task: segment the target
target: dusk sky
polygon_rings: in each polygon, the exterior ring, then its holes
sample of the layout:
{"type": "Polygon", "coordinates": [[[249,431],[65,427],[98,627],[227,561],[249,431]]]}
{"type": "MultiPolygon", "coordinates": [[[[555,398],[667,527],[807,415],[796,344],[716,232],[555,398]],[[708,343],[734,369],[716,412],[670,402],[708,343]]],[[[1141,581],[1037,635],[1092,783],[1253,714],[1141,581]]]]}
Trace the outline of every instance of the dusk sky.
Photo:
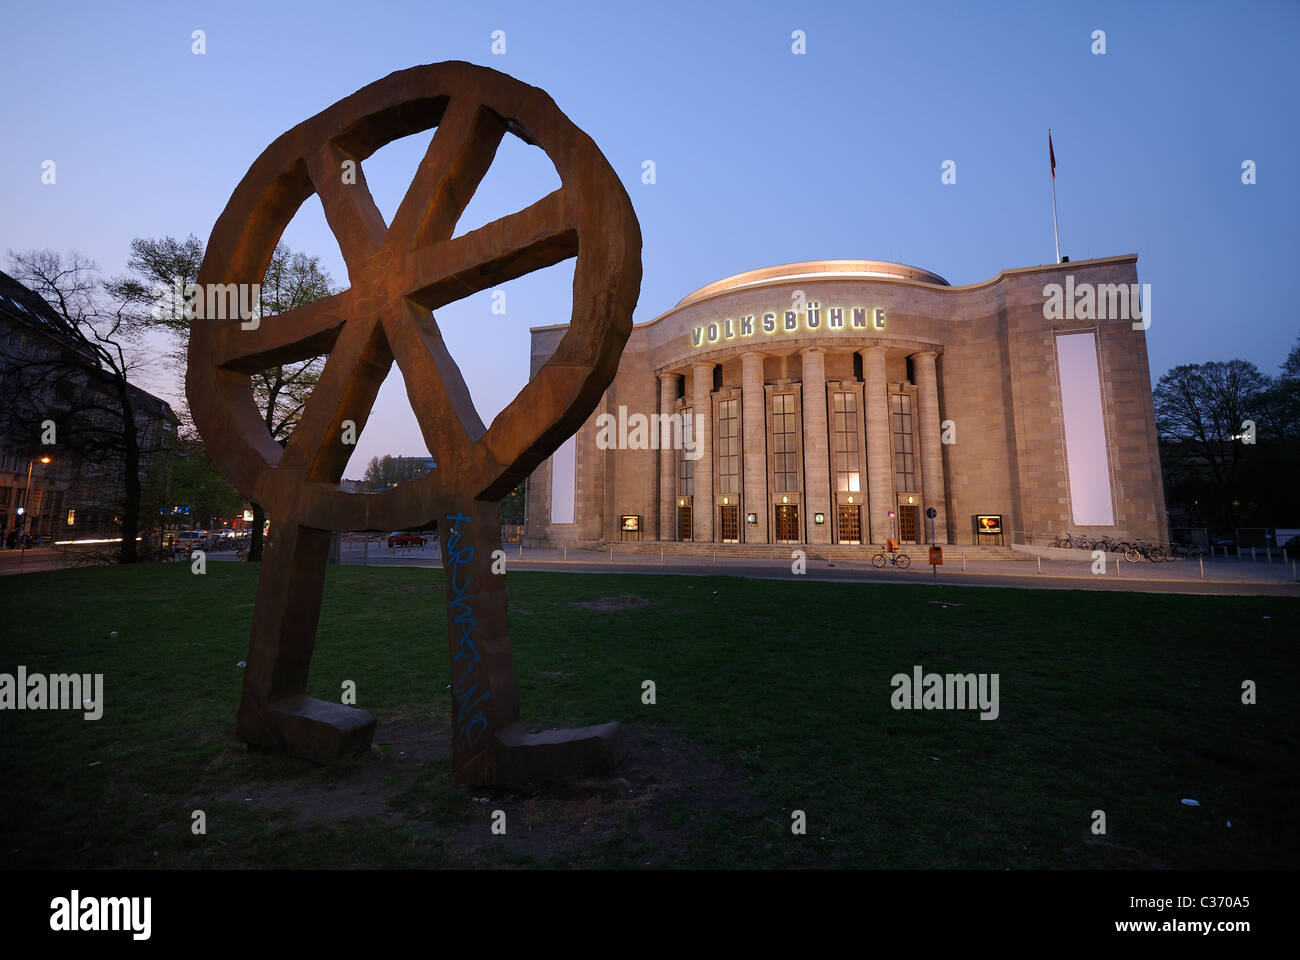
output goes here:
{"type": "MultiPolygon", "coordinates": [[[[278,135],[360,88],[398,69],[444,60],[470,60],[542,88],[598,145],[625,183],[642,225],[644,276],[636,321],[650,320],[702,285],[748,269],[801,260],[852,258],[895,260],[932,270],[954,284],[980,283],[1004,269],[1054,262],[1047,129],[1054,131],[1061,251],[1075,260],[1137,252],[1139,280],[1152,286],[1152,325],[1147,334],[1153,380],[1175,364],[1243,357],[1273,375],[1300,332],[1290,290],[1300,253],[1297,175],[1300,69],[1293,51],[1300,15],[1296,2],[839,4],[829,3],[190,3],[7,3],[1,39],[0,251],[48,248],[90,255],[109,276],[123,271],[132,238],[197,235],[204,241],[247,168],[278,135]],[[1092,54],[1094,30],[1105,30],[1105,55],[1092,54]],[[806,55],[791,52],[795,30],[806,33],[806,55]],[[1242,184],[1244,161],[1254,161],[1257,183],[1242,184]],[[41,183],[46,160],[56,162],[56,183],[41,183]],[[205,54],[192,53],[194,30],[204,30],[205,54]],[[956,184],[940,182],[947,160],[955,162],[956,184]],[[505,54],[490,52],[497,29],[505,32],[505,54]],[[641,183],[646,160],[655,163],[655,184],[641,183]]],[[[493,315],[487,291],[438,312],[439,323],[487,423],[528,379],[529,327],[569,320],[573,261],[505,285],[507,314],[493,315]]],[[[524,207],[560,184],[545,154],[509,136],[457,233],[524,207]]],[[[372,455],[427,454],[395,367],[345,476],[358,478],[372,455]]],[[[371,190],[386,217],[397,207],[431,135],[427,132],[386,147],[364,164],[371,190]]],[[[348,274],[316,198],[310,198],[283,237],[293,249],[319,255],[340,288],[348,274]]],[[[142,385],[171,400],[181,387],[161,366],[142,385]]]]}

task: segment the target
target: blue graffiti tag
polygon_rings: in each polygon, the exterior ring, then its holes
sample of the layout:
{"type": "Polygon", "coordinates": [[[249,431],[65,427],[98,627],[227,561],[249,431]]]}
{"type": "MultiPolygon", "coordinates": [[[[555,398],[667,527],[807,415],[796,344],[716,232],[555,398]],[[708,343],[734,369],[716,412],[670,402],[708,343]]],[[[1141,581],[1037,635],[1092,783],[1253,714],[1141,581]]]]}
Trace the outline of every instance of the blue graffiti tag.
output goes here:
{"type": "Polygon", "coordinates": [[[473,745],[488,726],[488,721],[481,711],[469,713],[483,701],[490,699],[490,692],[485,691],[476,698],[477,686],[471,684],[467,690],[461,691],[462,684],[472,675],[480,661],[480,655],[473,638],[476,622],[470,602],[475,596],[470,592],[471,572],[469,566],[474,556],[474,547],[468,546],[458,550],[461,534],[459,523],[471,523],[470,518],[458,513],[445,517],[453,523],[446,542],[447,560],[447,576],[453,592],[448,611],[457,612],[453,622],[460,627],[459,651],[453,657],[453,661],[464,661],[464,672],[454,680],[452,687],[456,703],[456,722],[461,734],[473,745]]]}

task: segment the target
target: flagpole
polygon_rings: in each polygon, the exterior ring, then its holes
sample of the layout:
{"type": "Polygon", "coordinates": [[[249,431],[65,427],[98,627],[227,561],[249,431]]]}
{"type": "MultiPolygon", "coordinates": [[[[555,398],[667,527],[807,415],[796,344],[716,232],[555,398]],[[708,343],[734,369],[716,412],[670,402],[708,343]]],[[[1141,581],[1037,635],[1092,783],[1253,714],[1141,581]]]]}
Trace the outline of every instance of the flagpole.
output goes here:
{"type": "MultiPolygon", "coordinates": [[[[1059,233],[1057,217],[1057,210],[1055,188],[1054,161],[1053,161],[1051,176],[1054,237],[1055,243],[1056,261],[1059,265],[1061,261],[1059,243],[1059,233]]],[[[1051,131],[1049,127],[1049,146],[1051,138],[1051,131]]]]}

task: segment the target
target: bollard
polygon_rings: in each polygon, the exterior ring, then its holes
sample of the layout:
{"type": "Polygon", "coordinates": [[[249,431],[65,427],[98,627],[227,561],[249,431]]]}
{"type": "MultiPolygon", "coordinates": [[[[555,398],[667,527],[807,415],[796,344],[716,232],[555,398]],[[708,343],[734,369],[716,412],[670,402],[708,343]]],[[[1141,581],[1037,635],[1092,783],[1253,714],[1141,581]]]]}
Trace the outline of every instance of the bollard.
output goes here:
{"type": "Polygon", "coordinates": [[[523,543],[522,538],[519,545],[519,558],[522,559],[523,549],[523,543]]]}
{"type": "Polygon", "coordinates": [[[1041,563],[1041,556],[1037,556],[1037,572],[1040,576],[1042,574],[1041,563]]]}
{"type": "Polygon", "coordinates": [[[609,549],[610,555],[610,562],[613,563],[613,549],[612,544],[609,549]]]}
{"type": "Polygon", "coordinates": [[[567,561],[567,544],[564,546],[563,559],[567,561]]]}
{"type": "Polygon", "coordinates": [[[661,565],[663,565],[665,561],[665,549],[661,546],[661,565]]]}
{"type": "Polygon", "coordinates": [[[1203,582],[1205,579],[1205,573],[1204,568],[1203,557],[1198,557],[1199,564],[1200,570],[1200,578],[1203,582]]]}
{"type": "Polygon", "coordinates": [[[966,572],[966,555],[964,552],[962,555],[962,572],[966,572]]]}
{"type": "Polygon", "coordinates": [[[1251,556],[1252,562],[1256,562],[1257,559],[1256,554],[1256,547],[1252,546],[1251,549],[1251,556]]]}

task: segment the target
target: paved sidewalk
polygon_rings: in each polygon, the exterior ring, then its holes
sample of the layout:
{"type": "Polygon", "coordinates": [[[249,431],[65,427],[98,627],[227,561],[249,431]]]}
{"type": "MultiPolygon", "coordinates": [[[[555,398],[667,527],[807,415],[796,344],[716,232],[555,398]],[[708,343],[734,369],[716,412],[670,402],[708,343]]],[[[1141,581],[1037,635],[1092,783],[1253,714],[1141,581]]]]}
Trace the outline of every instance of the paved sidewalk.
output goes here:
{"type": "MultiPolygon", "coordinates": [[[[1189,593],[1194,594],[1260,594],[1300,596],[1291,563],[1216,558],[1204,560],[1204,570],[1197,559],[1158,563],[1107,560],[1106,576],[1091,574],[1091,562],[1041,559],[1030,557],[1020,560],[968,560],[963,572],[960,552],[948,546],[936,579],[939,584],[1189,593]]],[[[798,577],[822,581],[936,583],[926,549],[904,550],[913,561],[909,570],[875,569],[868,560],[829,561],[809,555],[804,575],[792,574],[790,559],[706,557],[615,553],[585,549],[559,550],[521,549],[517,545],[503,545],[508,569],[606,573],[632,572],[689,575],[723,575],[770,579],[794,579],[798,577]]],[[[433,542],[420,549],[390,549],[384,544],[343,543],[342,563],[382,566],[441,566],[440,553],[433,542]]]]}
{"type": "MultiPolygon", "coordinates": [[[[587,573],[639,573],[706,576],[715,575],[768,579],[804,579],[829,582],[894,582],[1055,589],[1121,590],[1162,593],[1300,596],[1292,562],[1223,558],[1205,559],[1203,568],[1196,559],[1163,563],[1115,561],[1108,556],[1106,576],[1092,575],[1090,562],[1041,559],[1030,557],[1014,560],[968,560],[963,572],[960,551],[950,546],[936,577],[929,565],[925,548],[904,550],[913,561],[909,570],[875,569],[868,560],[828,561],[809,554],[803,575],[791,572],[792,559],[702,557],[625,553],[585,549],[557,550],[523,549],[503,544],[509,570],[587,573]]],[[[341,555],[342,563],[378,566],[441,567],[438,545],[432,541],[421,548],[389,548],[382,539],[376,542],[343,541],[341,555]]],[[[58,570],[64,563],[60,550],[46,547],[19,551],[0,551],[0,575],[58,570]]],[[[234,551],[215,551],[207,554],[209,562],[234,562],[237,558],[234,551]]]]}

